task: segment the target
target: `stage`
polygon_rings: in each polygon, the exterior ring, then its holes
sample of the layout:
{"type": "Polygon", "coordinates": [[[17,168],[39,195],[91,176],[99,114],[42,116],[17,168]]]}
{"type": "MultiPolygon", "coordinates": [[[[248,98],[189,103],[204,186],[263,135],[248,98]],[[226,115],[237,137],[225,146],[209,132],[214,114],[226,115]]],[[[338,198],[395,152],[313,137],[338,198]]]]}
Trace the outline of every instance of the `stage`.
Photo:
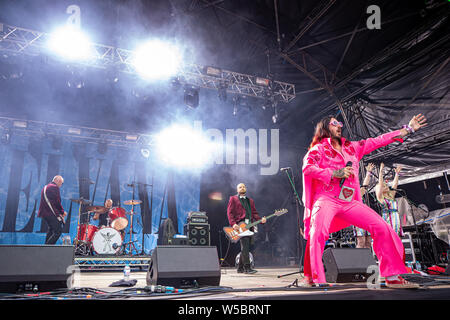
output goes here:
{"type": "MultiPolygon", "coordinates": [[[[275,300],[292,307],[291,316],[337,316],[394,315],[378,303],[360,313],[351,300],[404,300],[394,306],[402,315],[446,309],[445,301],[430,309],[414,301],[450,300],[450,101],[449,79],[450,0],[407,1],[353,1],[351,7],[337,1],[114,0],[102,1],[1,0],[0,5],[0,213],[0,302],[74,301],[84,306],[94,301],[110,302],[114,307],[97,308],[103,320],[105,311],[127,311],[132,318],[137,309],[119,307],[120,303],[143,301],[145,316],[198,315],[209,304],[228,306],[249,305],[230,309],[214,308],[235,315],[257,314],[280,318],[275,300]],[[373,270],[391,275],[414,269],[430,272],[401,275],[406,280],[420,285],[414,289],[389,289],[373,270]],[[329,285],[303,287],[299,264],[323,282],[321,256],[329,285]],[[239,265],[258,270],[255,274],[238,273],[234,267],[239,265]],[[338,308],[322,307],[332,300],[338,300],[338,308]],[[125,266],[131,267],[130,278],[123,280],[125,266]],[[172,303],[181,308],[163,308],[172,303]]],[[[71,313],[94,316],[82,308],[66,308],[58,317],[71,313]]],[[[35,308],[15,308],[36,315],[35,308]]]]}
{"type": "MultiPolygon", "coordinates": [[[[299,283],[303,277],[296,267],[266,267],[257,269],[257,274],[247,274],[237,273],[234,268],[221,268],[220,287],[184,288],[182,292],[151,292],[146,289],[146,280],[147,272],[134,268],[129,277],[138,281],[131,287],[109,287],[114,283],[123,279],[123,273],[119,270],[99,271],[94,268],[85,270],[75,275],[71,294],[59,296],[62,299],[95,300],[197,300],[316,300],[393,300],[397,299],[408,300],[450,299],[450,276],[444,276],[412,276],[410,280],[421,284],[420,289],[390,289],[381,284],[379,288],[368,288],[366,282],[338,283],[323,288],[313,287],[301,287],[296,285],[296,279],[299,283]]],[[[45,295],[40,297],[45,299],[45,295]]]]}

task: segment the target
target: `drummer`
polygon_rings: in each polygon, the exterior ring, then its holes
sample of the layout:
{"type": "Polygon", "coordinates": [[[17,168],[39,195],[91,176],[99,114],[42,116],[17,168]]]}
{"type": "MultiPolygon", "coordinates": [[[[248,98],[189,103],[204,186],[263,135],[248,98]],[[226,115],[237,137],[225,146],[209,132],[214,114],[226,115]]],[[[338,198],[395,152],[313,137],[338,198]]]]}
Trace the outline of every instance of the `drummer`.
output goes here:
{"type": "Polygon", "coordinates": [[[108,214],[110,210],[111,208],[112,210],[113,200],[111,199],[107,199],[104,204],[104,207],[108,210],[104,212],[96,212],[93,217],[93,220],[99,220],[98,226],[99,228],[110,225],[109,224],[108,221],[108,214]]]}
{"type": "MultiPolygon", "coordinates": [[[[111,199],[107,199],[104,204],[104,206],[106,209],[106,211],[100,212],[96,212],[94,216],[93,215],[93,220],[99,220],[98,226],[99,228],[106,227],[111,227],[110,222],[109,214],[111,210],[112,208],[113,210],[113,200],[111,199]]],[[[121,233],[122,240],[124,240],[125,236],[125,230],[117,230],[121,233]]]]}

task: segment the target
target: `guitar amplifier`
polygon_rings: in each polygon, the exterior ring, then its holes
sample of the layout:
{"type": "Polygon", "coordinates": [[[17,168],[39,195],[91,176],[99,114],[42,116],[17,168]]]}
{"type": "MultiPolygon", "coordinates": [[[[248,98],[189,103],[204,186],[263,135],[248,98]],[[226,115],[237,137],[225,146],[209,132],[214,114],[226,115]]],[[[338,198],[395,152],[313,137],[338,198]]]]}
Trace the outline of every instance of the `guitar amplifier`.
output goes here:
{"type": "Polygon", "coordinates": [[[189,212],[187,222],[189,224],[207,224],[208,222],[208,218],[206,214],[206,212],[189,212]]]}
{"type": "Polygon", "coordinates": [[[210,225],[208,224],[188,224],[184,226],[186,236],[187,234],[189,245],[194,246],[210,246],[210,225]]]}

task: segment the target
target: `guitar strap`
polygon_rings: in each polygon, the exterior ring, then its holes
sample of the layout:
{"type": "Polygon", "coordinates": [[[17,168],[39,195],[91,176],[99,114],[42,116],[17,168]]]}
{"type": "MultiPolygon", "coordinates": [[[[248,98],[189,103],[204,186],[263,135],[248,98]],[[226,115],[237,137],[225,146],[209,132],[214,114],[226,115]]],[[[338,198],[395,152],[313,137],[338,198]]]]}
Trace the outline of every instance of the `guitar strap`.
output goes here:
{"type": "Polygon", "coordinates": [[[48,206],[49,206],[51,210],[56,217],[60,222],[62,222],[61,217],[58,216],[54,211],[48,198],[47,197],[46,192],[47,188],[47,184],[44,188],[44,197],[48,206]]]}

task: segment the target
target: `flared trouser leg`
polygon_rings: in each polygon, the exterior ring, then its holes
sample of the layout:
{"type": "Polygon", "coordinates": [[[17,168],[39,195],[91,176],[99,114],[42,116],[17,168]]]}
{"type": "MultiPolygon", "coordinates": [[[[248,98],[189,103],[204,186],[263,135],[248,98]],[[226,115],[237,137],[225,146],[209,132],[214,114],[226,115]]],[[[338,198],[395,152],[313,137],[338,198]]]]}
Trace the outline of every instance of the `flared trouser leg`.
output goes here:
{"type": "Polygon", "coordinates": [[[325,273],[322,258],[325,244],[329,237],[330,227],[334,218],[338,218],[358,227],[370,232],[373,240],[373,249],[379,260],[380,275],[384,277],[405,273],[407,272],[403,260],[404,250],[401,240],[391,227],[371,208],[358,201],[347,202],[329,197],[320,197],[314,204],[311,217],[311,227],[308,241],[309,247],[309,256],[305,255],[304,265],[307,266],[309,258],[310,271],[312,278],[315,283],[326,283],[325,273]]]}

